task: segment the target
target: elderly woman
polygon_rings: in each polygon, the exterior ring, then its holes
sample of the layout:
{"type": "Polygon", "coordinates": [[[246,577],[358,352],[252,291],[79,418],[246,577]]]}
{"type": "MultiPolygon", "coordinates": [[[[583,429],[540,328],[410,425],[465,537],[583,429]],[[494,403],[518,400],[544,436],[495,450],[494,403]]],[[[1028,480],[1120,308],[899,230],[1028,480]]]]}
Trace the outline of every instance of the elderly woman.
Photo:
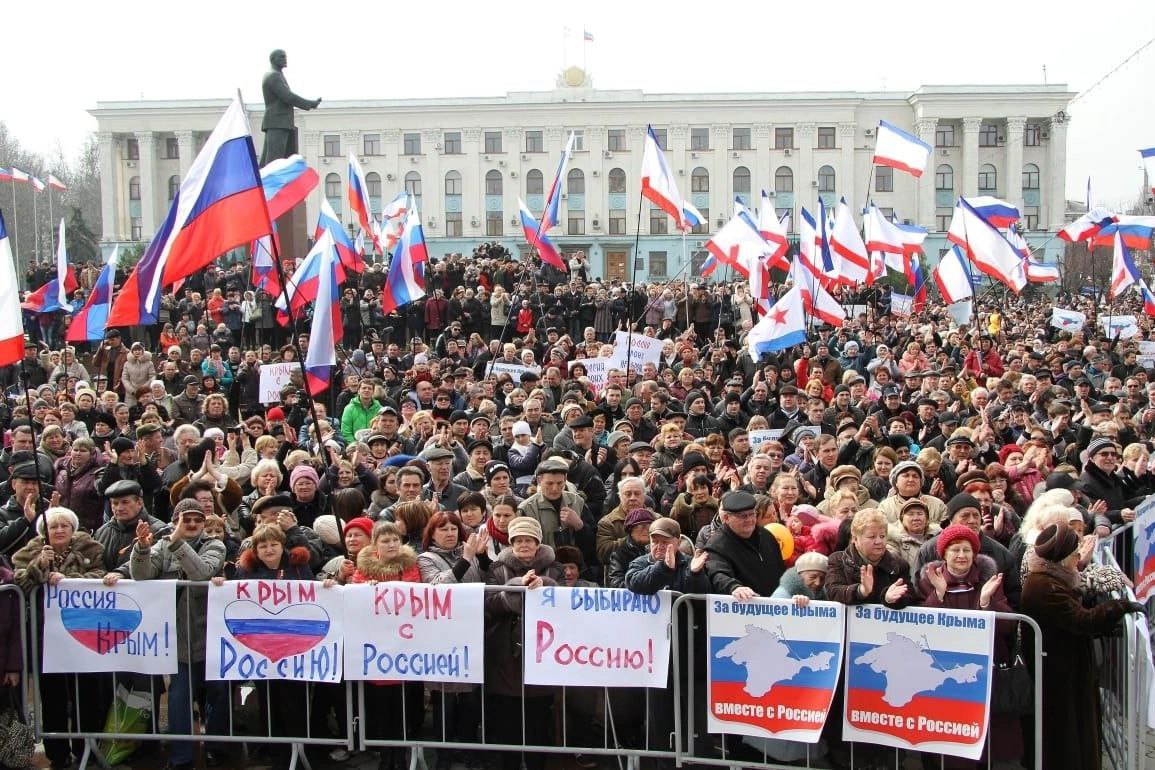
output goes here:
{"type": "Polygon", "coordinates": [[[60,495],[60,503],[76,513],[80,523],[80,528],[91,533],[104,523],[104,501],[97,487],[97,477],[104,464],[91,439],[81,438],[74,441],[68,455],[55,462],[55,488],[60,495]]]}
{"type": "MultiPolygon", "coordinates": [[[[100,578],[105,574],[102,545],[85,532],[79,530],[79,521],[75,513],[64,507],[50,507],[37,522],[38,535],[13,555],[15,582],[29,595],[38,587],[47,584],[55,585],[65,578],[100,578]]],[[[63,732],[72,729],[87,732],[101,732],[108,700],[103,691],[104,677],[99,674],[40,674],[40,692],[44,731],[63,732]]],[[[71,753],[77,760],[84,754],[84,741],[74,741],[71,746],[67,739],[44,739],[45,753],[53,767],[69,767],[71,753]]],[[[33,504],[37,496],[31,495],[28,500],[33,504]]]]}
{"type": "Polygon", "coordinates": [[[1035,540],[1035,555],[1022,591],[1021,610],[1039,623],[1042,636],[1041,643],[1046,653],[1041,674],[1043,691],[1053,693],[1043,701],[1042,766],[1052,770],[1097,770],[1101,768],[1102,730],[1098,687],[1099,675],[1093,640],[1113,630],[1126,613],[1143,612],[1143,605],[1117,600],[1107,600],[1090,609],[1086,609],[1076,588],[1079,535],[1064,523],[1044,527],[1035,540]]]}
{"type": "MultiPolygon", "coordinates": [[[[494,742],[507,744],[548,743],[551,734],[553,693],[548,688],[523,685],[520,644],[523,606],[522,593],[499,591],[486,594],[485,679],[488,699],[486,714],[490,721],[486,726],[494,742]],[[524,713],[524,730],[510,715],[524,713]]],[[[530,590],[559,585],[565,577],[551,547],[542,544],[543,533],[539,521],[528,517],[517,517],[510,522],[508,528],[510,547],[499,554],[487,577],[487,584],[499,586],[518,586],[530,590]]],[[[523,758],[516,752],[502,752],[503,770],[518,770],[523,758]]],[[[525,753],[524,759],[527,770],[543,770],[545,755],[525,753]]]]}
{"type": "Polygon", "coordinates": [[[887,534],[888,522],[885,515],[876,509],[864,509],[855,514],[851,524],[851,541],[845,550],[830,554],[826,587],[829,600],[851,605],[873,603],[898,609],[909,605],[915,598],[911,590],[909,565],[887,549],[887,534]]]}
{"type": "Polygon", "coordinates": [[[912,498],[904,503],[899,510],[898,520],[888,524],[888,549],[906,561],[913,571],[917,562],[919,551],[928,540],[939,532],[940,527],[937,522],[930,522],[927,504],[920,498],[912,498]]]}

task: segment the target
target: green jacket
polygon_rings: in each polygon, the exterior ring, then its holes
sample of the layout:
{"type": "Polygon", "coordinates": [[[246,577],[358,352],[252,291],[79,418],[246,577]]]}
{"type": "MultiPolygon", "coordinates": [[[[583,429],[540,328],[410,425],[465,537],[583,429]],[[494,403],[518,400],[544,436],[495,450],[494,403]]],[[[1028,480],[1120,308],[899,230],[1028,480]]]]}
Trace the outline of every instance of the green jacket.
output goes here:
{"type": "Polygon", "coordinates": [[[354,442],[357,431],[369,428],[371,421],[383,408],[381,404],[375,400],[367,407],[363,407],[359,398],[354,397],[345,407],[341,416],[341,429],[346,445],[354,442]]]}

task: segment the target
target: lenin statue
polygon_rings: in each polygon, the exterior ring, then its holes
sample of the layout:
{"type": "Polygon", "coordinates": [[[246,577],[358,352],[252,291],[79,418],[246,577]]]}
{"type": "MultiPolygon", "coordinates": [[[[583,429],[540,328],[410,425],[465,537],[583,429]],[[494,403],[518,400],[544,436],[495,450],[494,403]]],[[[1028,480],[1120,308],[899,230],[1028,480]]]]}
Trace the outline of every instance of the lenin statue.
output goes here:
{"type": "Polygon", "coordinates": [[[274,160],[287,157],[298,152],[298,146],[293,109],[312,110],[319,106],[321,99],[311,100],[302,98],[291,91],[282,72],[287,65],[287,56],[284,50],[276,49],[270,55],[271,70],[265,75],[262,83],[265,111],[261,126],[265,139],[260,161],[262,167],[274,160]]]}

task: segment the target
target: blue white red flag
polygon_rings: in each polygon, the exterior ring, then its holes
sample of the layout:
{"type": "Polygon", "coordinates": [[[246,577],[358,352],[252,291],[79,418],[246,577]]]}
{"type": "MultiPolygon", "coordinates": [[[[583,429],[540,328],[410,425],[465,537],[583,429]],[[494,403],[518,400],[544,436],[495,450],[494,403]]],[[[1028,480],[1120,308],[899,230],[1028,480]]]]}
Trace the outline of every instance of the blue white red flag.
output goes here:
{"type": "Polygon", "coordinates": [[[14,257],[6,228],[3,212],[0,210],[0,367],[18,362],[23,356],[24,334],[19,292],[14,257]]]}
{"type": "Polygon", "coordinates": [[[172,203],[167,216],[114,302],[109,321],[110,326],[148,325],[157,322],[162,287],[172,284],[201,270],[226,251],[271,233],[272,228],[246,113],[238,95],[232,102],[193,162],[172,203]]]}
{"type": "Polygon", "coordinates": [[[66,340],[73,342],[103,340],[107,327],[107,321],[114,291],[115,272],[118,266],[119,246],[115,246],[97,279],[83,307],[73,316],[66,333],[66,340]]]}
{"type": "Polygon", "coordinates": [[[1113,211],[1101,207],[1097,207],[1080,216],[1060,230],[1058,234],[1059,238],[1068,242],[1077,242],[1092,239],[1101,232],[1103,228],[1116,222],[1117,218],[1113,211]]]}
{"type": "Polygon", "coordinates": [[[559,210],[563,177],[572,153],[576,138],[575,134],[571,132],[568,138],[554,179],[546,198],[540,229],[541,231],[546,232],[558,224],[559,220],[559,210]]]}
{"type": "Polygon", "coordinates": [[[779,299],[765,316],[760,319],[747,336],[747,341],[752,357],[757,361],[763,354],[777,352],[806,342],[805,318],[801,288],[795,285],[779,299]]]}
{"type": "Polygon", "coordinates": [[[540,228],[537,221],[524,202],[519,197],[519,219],[524,236],[530,249],[535,249],[543,262],[563,271],[567,271],[568,267],[556,246],[544,230],[544,228],[540,228]]]}
{"type": "Polygon", "coordinates": [[[274,233],[264,236],[252,242],[251,251],[252,266],[251,281],[254,288],[263,291],[272,297],[278,297],[281,293],[282,288],[274,260],[274,253],[279,253],[279,243],[275,248],[273,242],[278,236],[274,224],[274,233]]]}
{"type": "Polygon", "coordinates": [[[1029,258],[1025,261],[1026,277],[1030,283],[1046,283],[1060,280],[1060,273],[1058,265],[1047,265],[1029,258]]]}
{"type": "Polygon", "coordinates": [[[320,181],[316,171],[307,165],[302,156],[295,154],[286,158],[274,160],[261,169],[260,173],[270,217],[274,221],[293,208],[303,202],[320,181]]]}
{"type": "Polygon", "coordinates": [[[658,142],[652,126],[647,126],[647,132],[645,136],[641,170],[642,195],[668,214],[672,218],[679,229],[685,229],[682,198],[678,191],[672,172],[658,142]]]}
{"type": "Polygon", "coordinates": [[[1113,300],[1118,297],[1125,289],[1141,280],[1139,271],[1121,232],[1116,232],[1114,238],[1114,247],[1110,287],[1108,297],[1113,300]]]}
{"type": "Polygon", "coordinates": [[[927,275],[925,270],[922,266],[920,258],[917,255],[912,258],[912,263],[911,267],[912,273],[913,297],[914,297],[913,306],[914,312],[919,312],[925,308],[927,300],[927,275]]]}
{"type": "Polygon", "coordinates": [[[31,180],[31,175],[13,166],[10,170],[11,181],[15,183],[29,183],[31,180]]]}
{"type": "MultiPolygon", "coordinates": [[[[306,306],[317,299],[322,267],[321,252],[317,247],[319,237],[310,252],[301,260],[293,274],[288,280],[287,290],[276,298],[274,305],[277,310],[277,321],[283,325],[288,325],[291,320],[288,310],[290,306],[295,317],[301,317],[306,306]],[[286,294],[291,300],[286,304],[286,294]]],[[[346,274],[343,266],[339,259],[336,265],[337,283],[345,282],[346,274]]],[[[330,232],[330,245],[332,248],[332,237],[330,232]]],[[[331,231],[325,229],[320,235],[331,231]]]]}
{"type": "Polygon", "coordinates": [[[707,277],[713,274],[720,264],[716,258],[711,254],[709,254],[703,264],[700,273],[701,277],[707,277]]]}
{"type": "Polygon", "coordinates": [[[426,295],[424,270],[428,255],[419,216],[413,208],[406,215],[408,220],[398,242],[398,247],[394,253],[387,274],[386,283],[382,291],[382,313],[386,315],[395,309],[410,303],[426,295]]]}
{"type": "Polygon", "coordinates": [[[363,258],[326,197],[322,196],[321,200],[317,226],[315,230],[314,241],[319,240],[322,231],[329,231],[341,265],[345,271],[364,273],[365,267],[363,258]]]}
{"type": "Polygon", "coordinates": [[[1155,229],[1155,216],[1142,216],[1120,215],[1115,223],[1103,227],[1091,240],[1091,246],[1100,246],[1113,245],[1116,233],[1120,235],[1127,246],[1132,249],[1147,249],[1151,247],[1152,234],[1155,229]]]}
{"type": "Polygon", "coordinates": [[[10,181],[14,180],[11,171],[3,167],[0,167],[0,182],[10,181]]]}
{"type": "Polygon", "coordinates": [[[313,249],[319,252],[319,277],[308,347],[304,363],[304,372],[310,394],[315,395],[329,389],[332,378],[332,371],[336,364],[336,345],[342,341],[343,325],[341,320],[337,273],[339,266],[331,231],[325,229],[313,249]]]}
{"type": "Polygon", "coordinates": [[[992,196],[975,196],[964,198],[977,214],[996,228],[1005,230],[1021,217],[1017,207],[1005,201],[992,196]]]}
{"type": "Polygon", "coordinates": [[[969,258],[982,272],[994,279],[1000,281],[1018,293],[1027,284],[1022,255],[993,224],[981,216],[965,198],[959,198],[948,231],[948,240],[962,247],[969,258]]]}
{"type": "MultiPolygon", "coordinates": [[[[375,245],[379,245],[375,231],[372,225],[374,221],[365,175],[356,156],[350,151],[348,155],[348,201],[352,212],[356,214],[362,230],[368,232],[375,245]]],[[[342,254],[342,261],[347,268],[353,269],[357,272],[363,272],[364,268],[363,263],[359,270],[352,266],[342,254]]],[[[346,237],[349,244],[349,251],[355,251],[351,241],[346,237]]],[[[336,233],[334,240],[337,241],[336,233]]]]}
{"type": "Polygon", "coordinates": [[[1142,297],[1144,305],[1144,312],[1148,315],[1155,316],[1155,296],[1147,285],[1144,280],[1140,280],[1139,285],[1140,293],[1142,297]]]}
{"type": "Polygon", "coordinates": [[[885,121],[880,121],[877,131],[876,146],[872,162],[876,165],[886,166],[920,177],[927,166],[932,150],[931,146],[917,137],[885,121]]]}
{"type": "Polygon", "coordinates": [[[56,260],[57,276],[30,294],[22,305],[23,309],[38,313],[47,313],[62,310],[72,312],[70,296],[79,286],[72,266],[68,264],[65,234],[65,221],[62,217],[59,224],[56,260]]]}
{"type": "Polygon", "coordinates": [[[689,230],[695,227],[701,226],[705,221],[705,217],[697,208],[687,201],[683,201],[682,208],[684,223],[684,229],[689,230]]]}
{"type": "Polygon", "coordinates": [[[968,267],[965,256],[956,244],[941,257],[933,273],[934,280],[946,304],[953,304],[973,297],[973,288],[968,267]]]}

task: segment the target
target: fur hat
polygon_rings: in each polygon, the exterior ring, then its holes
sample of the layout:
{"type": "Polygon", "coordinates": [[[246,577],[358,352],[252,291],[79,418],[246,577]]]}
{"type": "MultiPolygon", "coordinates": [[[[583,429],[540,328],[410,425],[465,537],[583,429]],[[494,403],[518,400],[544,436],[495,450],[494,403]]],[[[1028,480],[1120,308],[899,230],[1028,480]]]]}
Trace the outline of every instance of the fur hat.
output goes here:
{"type": "Polygon", "coordinates": [[[1064,522],[1048,525],[1040,532],[1035,542],[1035,553],[1042,558],[1052,562],[1061,562],[1078,548],[1079,536],[1064,522]]]}
{"type": "Polygon", "coordinates": [[[528,536],[534,538],[539,544],[542,542],[543,536],[541,525],[536,519],[524,516],[519,516],[510,521],[507,529],[508,537],[510,541],[519,536],[528,536]]]}

